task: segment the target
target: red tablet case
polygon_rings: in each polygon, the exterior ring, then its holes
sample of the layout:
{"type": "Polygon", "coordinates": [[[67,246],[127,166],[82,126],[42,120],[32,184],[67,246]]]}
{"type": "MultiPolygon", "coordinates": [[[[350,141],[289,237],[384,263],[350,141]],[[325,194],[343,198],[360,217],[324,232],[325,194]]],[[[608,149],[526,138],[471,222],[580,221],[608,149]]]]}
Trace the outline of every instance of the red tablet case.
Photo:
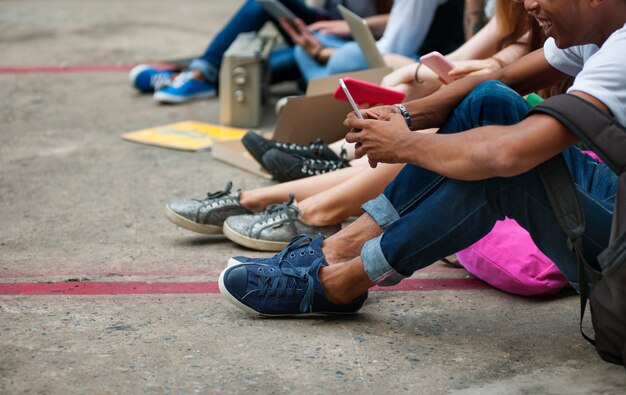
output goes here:
{"type": "MultiPolygon", "coordinates": [[[[343,79],[350,93],[357,104],[367,103],[371,105],[383,104],[388,105],[399,103],[402,103],[406,95],[402,92],[382,87],[372,83],[348,77],[343,79]]],[[[333,97],[340,100],[349,101],[339,84],[334,92],[333,97]]]]}

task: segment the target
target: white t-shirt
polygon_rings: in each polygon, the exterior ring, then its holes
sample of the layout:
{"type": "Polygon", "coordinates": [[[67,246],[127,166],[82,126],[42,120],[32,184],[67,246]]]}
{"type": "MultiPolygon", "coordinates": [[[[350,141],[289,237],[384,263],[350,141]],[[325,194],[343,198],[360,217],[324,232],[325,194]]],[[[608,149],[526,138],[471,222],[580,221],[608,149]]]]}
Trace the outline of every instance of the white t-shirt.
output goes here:
{"type": "Polygon", "coordinates": [[[447,2],[449,0],[394,0],[387,24],[382,37],[377,41],[377,47],[382,54],[401,54],[410,57],[414,56],[423,43],[429,31],[436,12],[439,6],[447,2]]]}
{"type": "Polygon", "coordinates": [[[607,106],[621,125],[626,126],[626,24],[610,36],[601,47],[592,44],[572,47],[563,50],[556,47],[555,41],[551,37],[544,43],[544,53],[547,60],[550,65],[562,72],[575,77],[573,85],[568,89],[568,93],[574,91],[581,91],[595,97],[607,106]]]}

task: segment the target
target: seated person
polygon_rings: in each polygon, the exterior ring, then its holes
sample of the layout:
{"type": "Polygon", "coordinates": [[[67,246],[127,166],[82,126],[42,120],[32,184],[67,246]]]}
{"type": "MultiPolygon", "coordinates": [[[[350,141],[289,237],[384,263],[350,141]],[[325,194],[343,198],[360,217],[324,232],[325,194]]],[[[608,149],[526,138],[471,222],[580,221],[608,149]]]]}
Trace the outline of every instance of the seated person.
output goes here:
{"type": "MultiPolygon", "coordinates": [[[[263,188],[232,193],[229,186],[222,192],[209,193],[206,199],[172,201],[166,208],[166,217],[183,228],[201,233],[221,233],[224,221],[226,234],[233,241],[251,248],[266,250],[280,250],[298,233],[321,233],[327,236],[339,230],[342,222],[349,216],[361,214],[360,206],[380,193],[402,168],[401,164],[392,164],[373,169],[354,163],[355,167],[336,170],[329,174],[316,175],[314,180],[295,181],[263,188]],[[292,192],[299,203],[292,201],[285,204],[292,192]],[[238,214],[246,214],[246,217],[225,219],[238,214]]],[[[341,143],[329,147],[319,142],[306,146],[269,141],[250,131],[242,140],[253,156],[283,178],[302,178],[310,170],[324,172],[331,170],[330,164],[341,160],[335,152],[341,143]],[[270,159],[277,163],[276,167],[265,159],[270,159]]],[[[490,34],[477,34],[464,45],[463,54],[470,55],[474,53],[486,54],[480,49],[484,47],[495,52],[505,37],[509,37],[512,31],[519,30],[518,39],[536,23],[530,20],[520,3],[514,3],[514,19],[507,17],[511,9],[499,8],[493,21],[496,28],[484,27],[490,34]],[[515,23],[503,25],[495,23],[498,17],[515,23]],[[519,26],[523,29],[512,29],[519,26]]],[[[522,46],[524,53],[532,49],[528,43],[520,44],[514,40],[497,53],[491,53],[494,57],[508,59],[505,55],[513,48],[515,54],[521,55],[518,46],[522,46]]],[[[360,164],[367,164],[362,159],[360,164]]]]}
{"type": "MultiPolygon", "coordinates": [[[[376,44],[389,66],[394,67],[416,58],[419,53],[425,53],[437,50],[445,53],[453,50],[463,43],[462,15],[464,0],[395,0],[388,21],[379,18],[369,21],[368,25],[375,35],[383,34],[376,44]]],[[[307,30],[302,22],[293,27],[288,23],[282,22],[283,28],[297,45],[295,52],[296,61],[305,80],[369,68],[356,41],[339,41],[327,43],[307,30]]]]}
{"type": "MultiPolygon", "coordinates": [[[[267,21],[276,22],[266,10],[254,0],[247,0],[226,25],[213,39],[203,55],[193,60],[187,69],[181,73],[155,68],[148,65],[139,65],[130,72],[131,84],[142,92],[154,92],[155,100],[165,103],[180,103],[196,99],[216,96],[220,67],[224,53],[240,33],[259,31],[267,21]]],[[[307,24],[312,31],[328,28],[329,23],[337,29],[336,25],[345,25],[345,21],[337,21],[341,18],[336,9],[336,1],[330,0],[321,8],[313,8],[306,6],[301,0],[278,0],[307,24]]],[[[279,82],[285,78],[297,78],[298,73],[293,56],[293,46],[283,49],[279,49],[272,52],[269,59],[272,81],[279,82]]],[[[345,5],[361,16],[366,17],[379,13],[378,4],[386,13],[389,8],[389,1],[363,0],[348,0],[345,5]]],[[[282,29],[278,29],[284,37],[290,44],[289,37],[282,29]]]]}
{"type": "Polygon", "coordinates": [[[411,275],[415,271],[470,245],[485,235],[499,218],[510,217],[527,229],[540,249],[549,256],[573,285],[578,286],[577,263],[541,183],[536,166],[561,152],[576,184],[588,225],[582,238],[585,259],[598,270],[596,257],[608,244],[618,177],[608,167],[591,160],[573,145],[578,138],[555,118],[540,113],[524,118],[530,107],[517,92],[526,93],[560,82],[569,76],[576,76],[567,93],[579,97],[612,116],[622,125],[626,125],[626,54],[623,50],[626,39],[626,1],[608,0],[593,4],[580,0],[555,0],[550,2],[526,1],[524,6],[538,21],[549,38],[544,47],[495,72],[463,78],[425,98],[405,103],[406,111],[391,105],[364,110],[365,120],[350,114],[344,124],[351,129],[345,140],[357,144],[356,156],[366,155],[372,167],[380,163],[408,163],[381,196],[362,205],[366,213],[340,232],[325,240],[321,237],[299,237],[273,258],[263,259],[236,257],[220,277],[220,290],[226,299],[247,312],[269,315],[357,312],[367,298],[367,290],[374,285],[392,285],[411,275]],[[422,129],[439,126],[439,134],[412,133],[410,129],[422,129]],[[279,291],[266,294],[264,285],[279,291]],[[291,298],[281,298],[287,290],[291,298]]]}

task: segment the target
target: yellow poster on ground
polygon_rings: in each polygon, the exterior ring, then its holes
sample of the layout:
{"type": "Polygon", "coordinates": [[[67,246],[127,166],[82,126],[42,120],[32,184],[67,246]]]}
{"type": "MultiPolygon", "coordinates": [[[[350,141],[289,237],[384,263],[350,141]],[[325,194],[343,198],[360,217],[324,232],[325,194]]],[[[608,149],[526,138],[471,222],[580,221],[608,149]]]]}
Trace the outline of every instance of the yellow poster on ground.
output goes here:
{"type": "Polygon", "coordinates": [[[184,121],[176,123],[125,133],[121,137],[125,140],[143,144],[179,150],[192,151],[196,151],[209,149],[212,145],[213,141],[220,140],[233,140],[240,139],[247,131],[247,129],[235,128],[213,124],[209,124],[193,121],[184,121]]]}

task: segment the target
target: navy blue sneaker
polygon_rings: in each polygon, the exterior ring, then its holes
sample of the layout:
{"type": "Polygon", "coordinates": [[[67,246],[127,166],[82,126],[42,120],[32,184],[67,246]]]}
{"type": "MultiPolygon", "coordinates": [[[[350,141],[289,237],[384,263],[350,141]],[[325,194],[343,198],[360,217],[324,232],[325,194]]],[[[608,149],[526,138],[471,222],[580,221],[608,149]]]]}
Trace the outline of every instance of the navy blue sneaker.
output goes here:
{"type": "Polygon", "coordinates": [[[216,86],[205,81],[194,78],[192,71],[185,71],[177,76],[169,85],[155,92],[154,97],[157,102],[174,104],[186,102],[191,100],[212,97],[216,95],[216,86]]]}
{"type": "Polygon", "coordinates": [[[129,80],[132,86],[133,86],[142,93],[150,93],[160,89],[168,85],[172,80],[174,72],[173,70],[165,70],[156,68],[146,64],[141,64],[134,67],[129,74],[129,80]]]}
{"type": "Polygon", "coordinates": [[[270,258],[250,258],[242,256],[236,256],[229,259],[226,267],[248,263],[261,263],[273,265],[278,265],[283,259],[295,267],[309,267],[315,259],[323,257],[322,244],[325,236],[319,235],[302,234],[294,237],[284,249],[270,258]]]}
{"type": "Polygon", "coordinates": [[[233,266],[224,270],[221,274],[219,280],[220,293],[230,302],[248,313],[274,317],[315,314],[348,314],[355,313],[361,308],[367,297],[367,293],[348,304],[335,304],[328,301],[325,296],[325,292],[319,280],[318,273],[321,266],[328,266],[323,257],[316,259],[310,267],[295,267],[285,260],[281,261],[277,266],[264,263],[246,263],[233,266]]]}

